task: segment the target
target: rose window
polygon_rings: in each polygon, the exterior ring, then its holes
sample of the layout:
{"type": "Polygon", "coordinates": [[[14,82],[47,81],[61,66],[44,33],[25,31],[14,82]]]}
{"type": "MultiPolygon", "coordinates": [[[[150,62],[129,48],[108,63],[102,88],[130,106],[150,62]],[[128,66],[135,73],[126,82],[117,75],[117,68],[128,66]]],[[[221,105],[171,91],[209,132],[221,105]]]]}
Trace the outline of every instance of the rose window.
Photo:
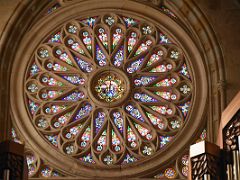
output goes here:
{"type": "Polygon", "coordinates": [[[122,165],[136,162],[148,158],[161,151],[175,138],[187,121],[193,98],[191,72],[182,49],[176,42],[159,27],[145,20],[110,13],[102,16],[96,16],[71,20],[60,26],[53,32],[46,36],[38,46],[27,68],[25,79],[25,98],[29,115],[35,127],[45,140],[51,144],[55,149],[84,163],[99,165],[122,165]]]}

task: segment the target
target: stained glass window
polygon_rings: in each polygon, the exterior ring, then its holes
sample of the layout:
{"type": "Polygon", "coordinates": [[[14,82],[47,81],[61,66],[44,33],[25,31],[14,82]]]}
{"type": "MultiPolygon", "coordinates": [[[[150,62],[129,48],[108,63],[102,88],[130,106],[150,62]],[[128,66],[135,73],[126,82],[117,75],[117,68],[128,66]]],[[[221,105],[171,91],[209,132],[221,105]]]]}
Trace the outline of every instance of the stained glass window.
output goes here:
{"type": "MultiPolygon", "coordinates": [[[[84,163],[98,165],[123,165],[140,161],[161,151],[170,143],[181,130],[187,120],[192,101],[193,86],[190,68],[187,63],[183,52],[179,45],[158,27],[140,19],[114,14],[107,14],[102,16],[85,17],[65,23],[55,31],[48,34],[38,47],[33,55],[26,72],[25,81],[25,95],[26,107],[34,125],[44,139],[59,151],[84,163]]],[[[42,169],[41,176],[46,177],[53,176],[54,172],[47,167],[42,169]]],[[[174,169],[169,168],[164,172],[165,176],[175,177],[176,173],[174,169]]]]}

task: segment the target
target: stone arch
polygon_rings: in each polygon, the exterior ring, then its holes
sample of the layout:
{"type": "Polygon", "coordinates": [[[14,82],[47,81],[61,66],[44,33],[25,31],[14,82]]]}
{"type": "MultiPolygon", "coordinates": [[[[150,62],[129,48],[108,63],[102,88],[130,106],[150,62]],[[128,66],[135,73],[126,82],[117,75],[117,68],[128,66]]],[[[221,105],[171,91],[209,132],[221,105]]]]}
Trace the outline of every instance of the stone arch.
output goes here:
{"type": "MultiPolygon", "coordinates": [[[[180,1],[176,2],[166,1],[160,3],[163,3],[177,15],[178,19],[177,21],[182,28],[189,33],[202,56],[207,73],[206,74],[208,85],[208,96],[211,102],[204,108],[208,109],[205,119],[208,125],[208,129],[217,129],[219,122],[221,110],[225,107],[224,76],[224,71],[222,59],[223,59],[220,48],[214,33],[206,19],[198,7],[192,1],[186,2],[180,1]],[[220,103],[222,107],[218,107],[220,103]]],[[[12,72],[12,67],[15,57],[15,53],[19,47],[17,46],[21,43],[23,35],[41,18],[38,14],[44,10],[49,6],[47,1],[31,3],[25,2],[19,6],[10,20],[8,25],[1,38],[1,47],[0,45],[1,52],[0,56],[3,60],[1,64],[1,82],[5,82],[2,85],[1,98],[2,116],[1,118],[4,130],[11,128],[11,114],[9,106],[10,93],[10,80],[12,72]],[[16,19],[20,14],[21,14],[20,18],[16,19]],[[14,25],[15,29],[11,29],[14,25]]],[[[146,1],[142,1],[146,6],[150,6],[158,11],[159,4],[152,0],[152,4],[146,1]]],[[[65,6],[71,5],[75,1],[61,1],[62,5],[65,6]]],[[[217,132],[209,135],[209,140],[214,141],[217,132]]],[[[153,171],[149,171],[147,176],[155,174],[157,170],[153,169],[153,171]]],[[[196,131],[192,136],[193,137],[201,133],[196,131]]],[[[142,177],[140,176],[146,176],[140,173],[136,176],[142,177]]],[[[5,138],[9,137],[8,136],[5,130],[5,138]]]]}

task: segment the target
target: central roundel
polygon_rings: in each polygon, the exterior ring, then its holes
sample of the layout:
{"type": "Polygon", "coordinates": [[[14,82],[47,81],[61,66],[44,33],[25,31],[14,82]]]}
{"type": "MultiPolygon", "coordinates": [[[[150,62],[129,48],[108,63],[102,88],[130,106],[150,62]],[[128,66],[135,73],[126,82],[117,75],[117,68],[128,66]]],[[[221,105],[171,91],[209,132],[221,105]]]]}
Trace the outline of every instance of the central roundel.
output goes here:
{"type": "Polygon", "coordinates": [[[90,98],[96,103],[100,106],[107,107],[113,107],[118,106],[124,102],[128,96],[129,95],[130,83],[128,78],[124,72],[119,69],[112,67],[105,67],[96,71],[90,78],[88,86],[89,88],[88,90],[90,98]]]}
{"type": "Polygon", "coordinates": [[[112,102],[117,100],[121,98],[123,93],[124,89],[122,86],[122,84],[121,80],[118,79],[111,75],[106,75],[108,76],[103,77],[98,80],[98,84],[95,88],[95,89],[98,93],[98,95],[99,97],[107,102],[112,102]]]}
{"type": "Polygon", "coordinates": [[[24,83],[26,108],[35,127],[45,140],[61,152],[81,162],[100,167],[104,166],[117,165],[121,166],[138,161],[143,161],[152,155],[159,152],[176,137],[187,120],[191,106],[193,94],[192,90],[193,86],[191,74],[184,53],[177,43],[155,25],[143,19],[130,17],[120,14],[108,14],[71,20],[58,27],[55,31],[47,35],[44,40],[40,42],[29,63],[26,72],[24,83]]]}

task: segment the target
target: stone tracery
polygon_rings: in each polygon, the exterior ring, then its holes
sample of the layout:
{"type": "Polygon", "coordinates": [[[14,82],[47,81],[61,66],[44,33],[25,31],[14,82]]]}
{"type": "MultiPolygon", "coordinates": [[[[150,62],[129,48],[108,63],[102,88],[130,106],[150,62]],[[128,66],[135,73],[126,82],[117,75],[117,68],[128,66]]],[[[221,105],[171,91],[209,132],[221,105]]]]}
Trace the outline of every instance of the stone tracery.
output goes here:
{"type": "Polygon", "coordinates": [[[106,14],[106,15],[87,18],[68,22],[40,44],[27,70],[26,77],[26,100],[31,118],[37,129],[50,143],[64,153],[88,163],[100,165],[122,164],[131,163],[145,158],[161,150],[166,144],[172,140],[184,124],[191,105],[192,89],[191,74],[185,60],[182,50],[168,38],[157,26],[132,18],[114,14],[106,14]]]}

